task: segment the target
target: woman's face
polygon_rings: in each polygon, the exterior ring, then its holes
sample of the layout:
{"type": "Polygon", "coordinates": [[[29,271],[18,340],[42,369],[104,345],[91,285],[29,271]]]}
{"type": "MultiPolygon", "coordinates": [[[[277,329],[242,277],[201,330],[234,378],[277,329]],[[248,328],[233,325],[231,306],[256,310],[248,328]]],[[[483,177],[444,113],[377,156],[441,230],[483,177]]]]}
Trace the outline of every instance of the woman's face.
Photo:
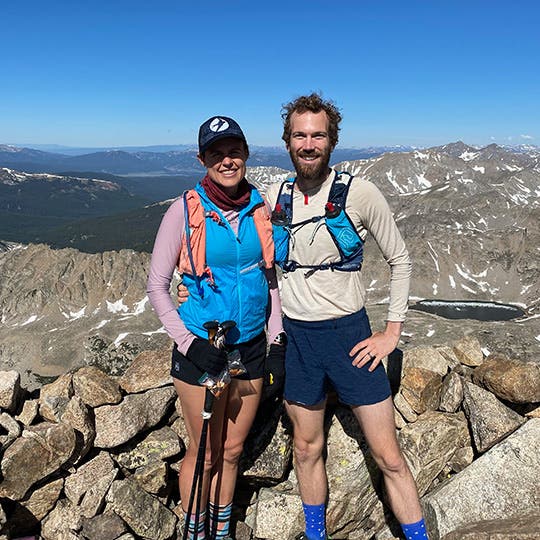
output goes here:
{"type": "Polygon", "coordinates": [[[225,138],[218,141],[205,151],[203,155],[198,156],[199,161],[207,170],[208,176],[216,183],[222,186],[227,193],[234,195],[240,182],[245,177],[246,167],[245,163],[248,156],[246,146],[242,140],[235,138],[225,138]]]}

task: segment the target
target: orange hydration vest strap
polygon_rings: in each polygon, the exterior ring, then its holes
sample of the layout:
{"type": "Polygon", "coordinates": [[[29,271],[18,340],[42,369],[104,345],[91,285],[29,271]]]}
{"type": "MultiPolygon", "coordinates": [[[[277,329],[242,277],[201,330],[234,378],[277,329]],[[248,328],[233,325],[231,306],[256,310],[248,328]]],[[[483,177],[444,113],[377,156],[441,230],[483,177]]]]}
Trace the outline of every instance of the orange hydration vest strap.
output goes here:
{"type": "Polygon", "coordinates": [[[270,269],[274,266],[275,258],[273,236],[273,231],[270,214],[265,204],[263,203],[254,209],[253,216],[255,225],[261,244],[262,254],[266,269],[270,269]]]}
{"type": "MultiPolygon", "coordinates": [[[[198,193],[192,189],[184,194],[188,213],[184,217],[186,221],[186,233],[189,226],[189,249],[187,244],[188,234],[183,234],[180,254],[178,261],[178,268],[179,272],[193,275],[194,271],[196,276],[202,277],[208,270],[206,264],[206,222],[205,211],[198,193]]],[[[274,264],[274,245],[272,235],[272,226],[269,212],[264,203],[253,209],[253,217],[256,229],[260,240],[265,268],[271,268],[274,264]]]]}

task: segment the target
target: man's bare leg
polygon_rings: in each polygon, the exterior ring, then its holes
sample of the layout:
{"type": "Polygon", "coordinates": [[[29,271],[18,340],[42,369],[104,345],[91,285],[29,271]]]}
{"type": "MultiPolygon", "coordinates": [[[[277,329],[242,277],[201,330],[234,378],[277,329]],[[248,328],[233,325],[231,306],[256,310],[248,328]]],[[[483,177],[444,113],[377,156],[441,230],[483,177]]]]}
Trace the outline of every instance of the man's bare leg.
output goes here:
{"type": "Polygon", "coordinates": [[[295,469],[302,501],[306,504],[313,505],[325,504],[327,495],[327,480],[323,452],[325,442],[324,435],[324,416],[326,401],[313,406],[305,406],[292,402],[286,401],[286,410],[293,424],[294,434],[294,447],[295,469]]]}
{"type": "Polygon", "coordinates": [[[392,511],[401,524],[415,523],[422,519],[422,514],[416,484],[400,449],[396,434],[392,399],[388,398],[384,401],[372,405],[358,406],[352,408],[353,412],[358,420],[372,454],[383,474],[389,501],[392,511]]]}
{"type": "Polygon", "coordinates": [[[312,406],[305,406],[292,402],[286,401],[286,409],[292,421],[294,430],[294,447],[295,467],[303,508],[306,525],[305,532],[301,537],[310,540],[319,540],[326,539],[326,514],[327,480],[323,452],[325,443],[324,430],[324,418],[326,399],[319,404],[312,406]]]}

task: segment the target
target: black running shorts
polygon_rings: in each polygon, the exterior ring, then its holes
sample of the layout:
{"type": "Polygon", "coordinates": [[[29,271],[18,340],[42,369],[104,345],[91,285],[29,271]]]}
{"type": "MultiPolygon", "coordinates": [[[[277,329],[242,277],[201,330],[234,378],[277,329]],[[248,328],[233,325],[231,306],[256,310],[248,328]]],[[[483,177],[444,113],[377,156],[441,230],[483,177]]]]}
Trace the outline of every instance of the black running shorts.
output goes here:
{"type": "MultiPolygon", "coordinates": [[[[252,380],[262,378],[264,374],[265,361],[266,355],[266,337],[265,332],[261,332],[259,335],[244,343],[226,346],[227,351],[237,349],[240,353],[242,362],[247,372],[234,378],[244,380],[252,380]]],[[[171,376],[192,385],[199,385],[199,379],[205,373],[197,367],[184,355],[179,352],[175,344],[173,347],[172,356],[171,376]]]]}

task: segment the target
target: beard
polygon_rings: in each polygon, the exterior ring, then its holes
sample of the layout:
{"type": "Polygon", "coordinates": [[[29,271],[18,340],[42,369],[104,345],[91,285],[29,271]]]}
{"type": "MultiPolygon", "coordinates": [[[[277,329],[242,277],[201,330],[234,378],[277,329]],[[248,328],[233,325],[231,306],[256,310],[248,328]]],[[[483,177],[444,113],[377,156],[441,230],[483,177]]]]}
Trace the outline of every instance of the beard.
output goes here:
{"type": "Polygon", "coordinates": [[[330,156],[331,153],[329,148],[317,153],[313,152],[296,154],[290,151],[290,157],[298,176],[305,180],[310,181],[326,178],[329,166],[330,156]],[[307,156],[319,157],[320,159],[312,163],[308,163],[300,160],[300,156],[309,157],[307,156]]]}

